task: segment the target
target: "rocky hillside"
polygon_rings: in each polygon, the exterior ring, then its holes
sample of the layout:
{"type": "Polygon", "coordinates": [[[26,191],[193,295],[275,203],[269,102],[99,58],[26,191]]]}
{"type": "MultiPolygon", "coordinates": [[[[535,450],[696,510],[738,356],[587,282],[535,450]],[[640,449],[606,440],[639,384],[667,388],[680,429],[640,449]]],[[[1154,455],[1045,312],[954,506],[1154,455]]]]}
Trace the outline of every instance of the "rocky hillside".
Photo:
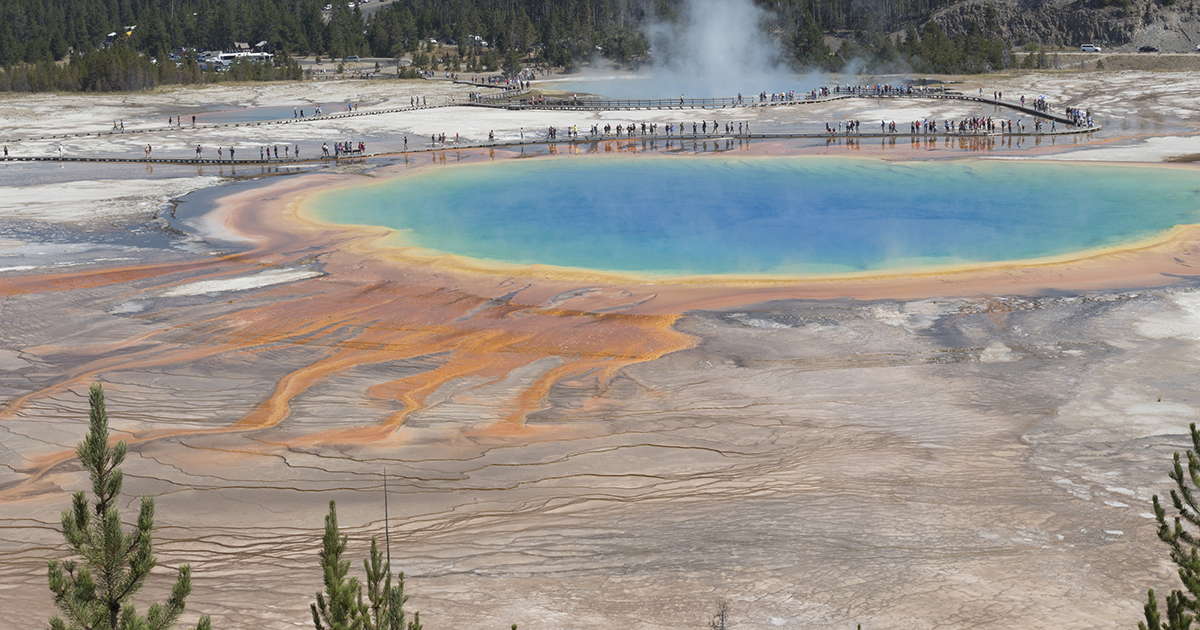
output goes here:
{"type": "Polygon", "coordinates": [[[1015,46],[1031,41],[1046,46],[1078,47],[1081,43],[1094,43],[1108,50],[1133,52],[1142,46],[1154,46],[1164,52],[1192,52],[1200,42],[1200,5],[1177,2],[1169,7],[1153,2],[1130,2],[1125,8],[1119,5],[1100,7],[1099,3],[1061,0],[968,0],[936,12],[931,18],[951,34],[965,32],[972,23],[984,26],[1015,46]]]}

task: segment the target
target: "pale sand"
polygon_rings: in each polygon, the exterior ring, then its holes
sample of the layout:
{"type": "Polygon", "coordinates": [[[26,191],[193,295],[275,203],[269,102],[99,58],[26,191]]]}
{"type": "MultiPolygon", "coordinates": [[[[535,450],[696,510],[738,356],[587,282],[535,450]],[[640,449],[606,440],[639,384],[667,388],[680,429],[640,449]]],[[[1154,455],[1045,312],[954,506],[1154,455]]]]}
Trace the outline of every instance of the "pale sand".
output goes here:
{"type": "MultiPolygon", "coordinates": [[[[41,206],[37,221],[22,220],[23,203],[0,215],[0,303],[5,332],[0,345],[0,468],[0,606],[13,628],[43,625],[52,608],[45,585],[45,558],[64,553],[55,523],[71,492],[87,484],[69,453],[84,431],[87,383],[104,380],[114,427],[132,442],[126,492],[158,494],[157,551],[164,566],[147,591],[161,598],[169,567],[191,560],[196,581],[187,619],[211,611],[218,628],[307,626],[307,605],[320,584],[315,555],[327,499],[337,499],[357,572],[369,535],[381,535],[381,469],[392,475],[393,555],[427,627],[702,628],[716,596],[730,599],[734,627],[749,628],[1115,628],[1135,625],[1147,586],[1166,590],[1175,580],[1147,515],[1149,495],[1166,491],[1165,468],[1197,411],[1200,299],[1189,273],[1197,267],[1197,232],[1187,228],[1157,242],[1074,258],[941,273],[826,279],[674,283],[544,270],[473,268],[465,261],[420,261],[386,253],[383,230],[336,228],[302,220],[298,201],[312,188],[345,185],[360,177],[334,170],[235,190],[201,228],[225,240],[240,234],[249,252],[229,256],[199,241],[145,253],[71,234],[67,211],[41,206]],[[20,227],[28,222],[52,227],[35,234],[20,227]],[[56,268],[68,254],[76,273],[56,268]]],[[[963,87],[1078,96],[1107,126],[1101,138],[992,149],[990,156],[1082,159],[1099,150],[1123,161],[1158,161],[1196,131],[1200,78],[1149,73],[1083,73],[993,77],[963,87]]],[[[449,109],[286,126],[305,145],[356,133],[374,133],[395,148],[394,134],[575,124],[564,115],[449,109]]],[[[157,193],[138,166],[125,182],[69,185],[72,209],[105,204],[101,225],[139,227],[150,208],[202,180],[173,175],[157,193]]],[[[130,100],[165,115],[172,101],[283,104],[305,92],[259,86],[186,91],[130,100]]],[[[762,130],[882,113],[878,103],[853,101],[827,109],[742,111],[762,130]]],[[[806,147],[816,153],[943,158],[980,155],[957,147],[861,144],[806,147]]],[[[79,128],[101,125],[118,110],[88,111],[86,98],[43,98],[35,114],[79,128]]],[[[13,165],[0,192],[35,201],[55,189],[21,179],[46,172],[13,165]]],[[[147,140],[106,137],[78,141],[79,148],[121,154],[147,140]]],[[[320,100],[338,100],[396,85],[323,84],[320,100]]],[[[185,153],[196,137],[172,131],[152,141],[185,153]]],[[[592,116],[596,120],[667,120],[661,112],[592,116]]],[[[213,138],[265,140],[269,133],[229,128],[213,138]]],[[[923,103],[896,104],[895,117],[938,113],[923,103]]],[[[782,144],[761,143],[752,152],[784,151],[782,144]]]]}

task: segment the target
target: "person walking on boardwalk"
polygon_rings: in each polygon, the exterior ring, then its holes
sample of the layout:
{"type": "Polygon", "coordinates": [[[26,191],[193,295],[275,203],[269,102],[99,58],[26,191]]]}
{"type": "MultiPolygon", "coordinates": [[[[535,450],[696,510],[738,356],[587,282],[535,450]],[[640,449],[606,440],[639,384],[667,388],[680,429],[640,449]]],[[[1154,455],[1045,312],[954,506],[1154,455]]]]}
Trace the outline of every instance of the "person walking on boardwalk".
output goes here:
{"type": "Polygon", "coordinates": [[[196,159],[202,159],[202,149],[201,145],[198,144],[196,147],[196,159]]]}
{"type": "Polygon", "coordinates": [[[194,115],[192,115],[192,127],[195,127],[196,121],[196,116],[194,115]]]}
{"type": "Polygon", "coordinates": [[[293,151],[293,155],[294,159],[299,159],[300,157],[299,148],[299,144],[295,145],[293,151]]]}
{"type": "Polygon", "coordinates": [[[4,157],[7,158],[9,157],[9,151],[7,145],[5,145],[3,150],[4,152],[4,157]]]}
{"type": "Polygon", "coordinates": [[[223,160],[223,149],[222,147],[218,147],[218,160],[221,161],[223,160]]]}
{"type": "Polygon", "coordinates": [[[231,162],[234,161],[235,150],[234,147],[230,147],[230,156],[231,162]]]}

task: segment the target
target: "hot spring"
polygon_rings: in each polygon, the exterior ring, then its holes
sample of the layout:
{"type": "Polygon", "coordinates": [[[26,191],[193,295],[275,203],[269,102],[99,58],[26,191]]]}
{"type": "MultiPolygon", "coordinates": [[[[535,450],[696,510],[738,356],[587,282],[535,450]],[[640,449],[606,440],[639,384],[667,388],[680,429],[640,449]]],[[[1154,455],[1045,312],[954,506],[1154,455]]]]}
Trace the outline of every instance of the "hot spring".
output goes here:
{"type": "Polygon", "coordinates": [[[552,266],[634,274],[668,275],[813,275],[973,264],[1049,257],[1128,244],[1159,235],[1177,225],[1200,223],[1200,171],[1189,168],[1010,161],[888,162],[869,158],[681,156],[545,158],[424,168],[375,183],[316,194],[307,206],[318,219],[331,223],[382,226],[395,229],[401,246],[419,248],[423,254],[451,253],[485,262],[552,266]]]}

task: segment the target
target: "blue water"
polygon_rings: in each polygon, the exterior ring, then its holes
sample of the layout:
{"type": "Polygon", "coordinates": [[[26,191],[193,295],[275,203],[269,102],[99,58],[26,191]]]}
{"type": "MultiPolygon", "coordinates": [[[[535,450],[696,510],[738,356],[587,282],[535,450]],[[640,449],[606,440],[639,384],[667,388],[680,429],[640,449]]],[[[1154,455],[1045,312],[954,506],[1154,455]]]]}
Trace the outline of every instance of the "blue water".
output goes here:
{"type": "Polygon", "coordinates": [[[651,156],[538,159],[427,168],[379,183],[317,196],[311,207],[320,218],[335,223],[380,225],[400,230],[403,244],[490,261],[670,275],[711,274],[824,274],[1037,258],[1123,244],[1153,236],[1176,225],[1200,223],[1200,170],[1190,169],[1013,161],[891,162],[870,159],[815,157],[748,158],[651,156]]]}

